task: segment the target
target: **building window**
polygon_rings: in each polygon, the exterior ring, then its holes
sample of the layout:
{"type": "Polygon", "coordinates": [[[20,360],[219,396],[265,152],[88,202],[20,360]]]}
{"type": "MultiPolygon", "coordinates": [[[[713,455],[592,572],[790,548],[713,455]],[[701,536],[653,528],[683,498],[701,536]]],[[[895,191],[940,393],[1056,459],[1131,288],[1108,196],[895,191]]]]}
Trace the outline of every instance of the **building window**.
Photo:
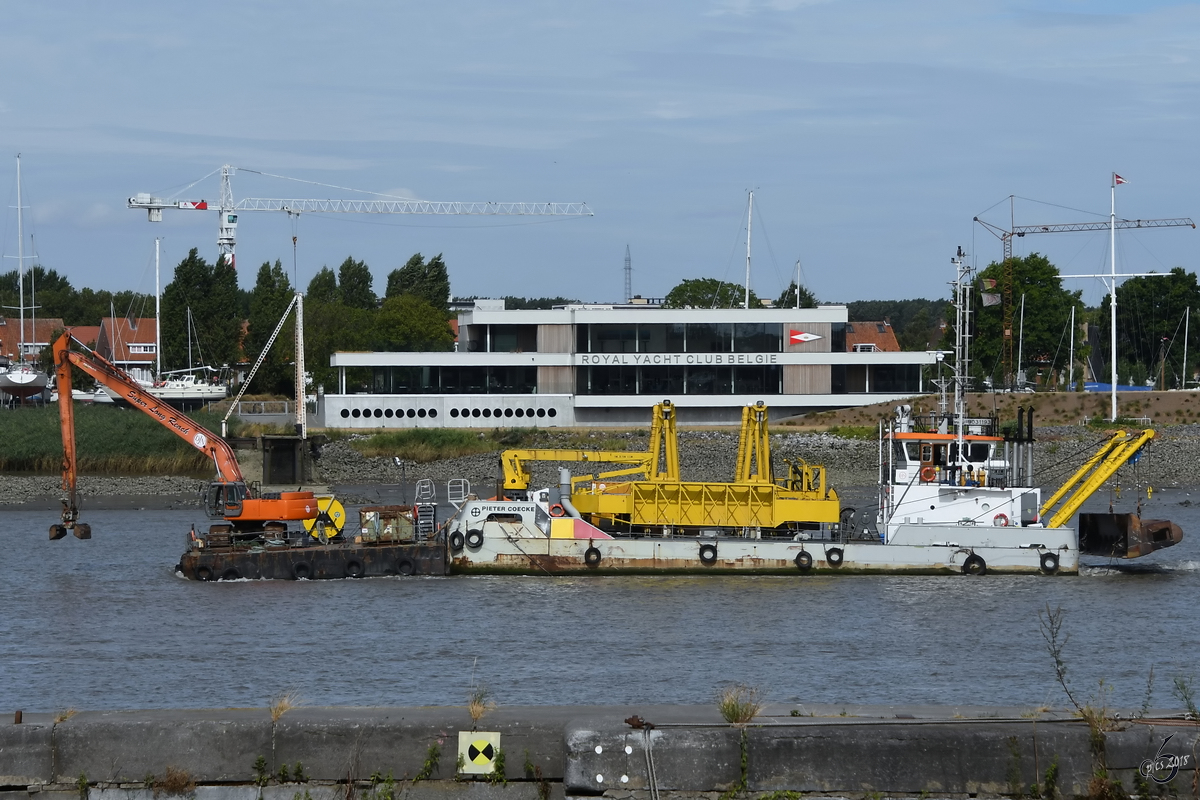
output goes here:
{"type": "Polygon", "coordinates": [[[686,327],[686,353],[705,353],[732,352],[733,326],[729,323],[688,323],[686,327]]]}
{"type": "Polygon", "coordinates": [[[685,353],[685,325],[675,323],[665,323],[663,324],[647,324],[638,326],[639,352],[658,353],[685,353]]]}
{"type": "Polygon", "coordinates": [[[743,324],[734,324],[734,352],[753,353],[782,352],[783,333],[781,324],[763,324],[759,323],[743,324]]]}
{"type": "Polygon", "coordinates": [[[152,354],[156,352],[156,344],[131,344],[127,346],[130,353],[148,354],[152,354]]]}
{"type": "Polygon", "coordinates": [[[632,353],[637,352],[637,327],[633,325],[624,326],[614,325],[591,325],[589,352],[594,353],[632,353]]]}

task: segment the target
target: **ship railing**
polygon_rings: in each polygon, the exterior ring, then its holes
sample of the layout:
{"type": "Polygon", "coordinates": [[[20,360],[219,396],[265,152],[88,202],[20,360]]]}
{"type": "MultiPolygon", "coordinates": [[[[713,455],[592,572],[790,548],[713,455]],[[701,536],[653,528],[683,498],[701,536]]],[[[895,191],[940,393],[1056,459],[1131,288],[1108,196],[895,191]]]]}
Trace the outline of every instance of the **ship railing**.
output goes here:
{"type": "MultiPolygon", "coordinates": [[[[938,433],[944,429],[946,433],[954,433],[958,430],[954,415],[933,413],[935,414],[915,415],[912,420],[913,431],[917,433],[938,433]]],[[[964,430],[968,435],[991,436],[996,436],[999,429],[998,419],[994,417],[965,417],[963,420],[964,430]]]]}

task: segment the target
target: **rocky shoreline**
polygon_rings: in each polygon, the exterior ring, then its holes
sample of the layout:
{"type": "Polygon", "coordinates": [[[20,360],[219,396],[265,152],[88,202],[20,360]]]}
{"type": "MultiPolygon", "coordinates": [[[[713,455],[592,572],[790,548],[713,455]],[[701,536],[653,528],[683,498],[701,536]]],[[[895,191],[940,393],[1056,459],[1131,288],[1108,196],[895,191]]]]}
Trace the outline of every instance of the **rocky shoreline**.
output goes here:
{"type": "MultiPolygon", "coordinates": [[[[314,463],[317,482],[331,487],[389,485],[429,478],[441,485],[452,478],[465,478],[482,493],[489,493],[497,478],[499,451],[421,464],[409,463],[400,468],[390,457],[364,458],[345,439],[323,445],[314,463]]],[[[777,476],[787,473],[783,459],[798,459],[828,468],[828,484],[834,487],[873,487],[878,481],[879,442],[825,434],[797,432],[772,434],[771,441],[777,476]]],[[[92,507],[99,507],[99,498],[120,498],[124,501],[103,503],[117,508],[152,504],[157,508],[198,507],[202,479],[172,476],[84,476],[79,477],[79,491],[92,507]]],[[[1200,425],[1176,425],[1163,429],[1138,464],[1124,468],[1124,482],[1161,488],[1197,485],[1196,467],[1200,462],[1200,425]]],[[[1043,486],[1058,485],[1091,455],[1104,437],[1104,432],[1078,427],[1039,427],[1035,447],[1035,469],[1043,486]]],[[[679,444],[683,480],[731,481],[736,459],[738,433],[734,430],[680,431],[679,444]]],[[[57,476],[0,475],[0,505],[29,504],[57,504],[62,494],[57,476]]],[[[550,463],[532,463],[534,485],[550,485],[558,483],[558,467],[550,463]]],[[[605,431],[596,433],[610,444],[613,439],[624,439],[630,452],[646,448],[646,436],[605,431]]],[[[570,464],[574,476],[598,472],[595,464],[570,464]]],[[[578,447],[577,439],[568,444],[564,433],[562,446],[578,447]]],[[[539,443],[539,447],[555,447],[554,441],[539,443]]]]}

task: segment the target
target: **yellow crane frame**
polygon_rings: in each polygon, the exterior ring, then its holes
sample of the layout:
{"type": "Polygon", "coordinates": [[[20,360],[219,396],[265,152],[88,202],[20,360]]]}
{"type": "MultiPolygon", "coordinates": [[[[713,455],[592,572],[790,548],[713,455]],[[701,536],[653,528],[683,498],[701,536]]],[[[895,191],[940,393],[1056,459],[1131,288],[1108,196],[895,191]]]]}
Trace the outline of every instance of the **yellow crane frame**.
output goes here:
{"type": "Polygon", "coordinates": [[[730,483],[680,481],[674,406],[665,401],[654,406],[649,450],[644,452],[584,450],[508,450],[501,455],[505,491],[528,491],[531,479],[527,461],[594,461],[632,465],[623,469],[572,479],[571,502],[582,515],[615,524],[652,527],[723,528],[769,528],[840,522],[841,507],[837,492],[827,487],[825,467],[809,465],[802,460],[788,461],[788,478],[777,483],[773,478],[767,406],[761,402],[743,409],[734,481],[730,483]],[[612,479],[641,473],[646,479],[608,483],[612,479]]]}
{"type": "Polygon", "coordinates": [[[1059,528],[1066,524],[1086,501],[1121,467],[1155,436],[1155,430],[1145,429],[1139,435],[1128,434],[1123,430],[1114,431],[1092,457],[1086,462],[1057,490],[1043,503],[1038,516],[1043,519],[1059,502],[1066,498],[1061,508],[1057,510],[1046,524],[1046,528],[1059,528]]]}

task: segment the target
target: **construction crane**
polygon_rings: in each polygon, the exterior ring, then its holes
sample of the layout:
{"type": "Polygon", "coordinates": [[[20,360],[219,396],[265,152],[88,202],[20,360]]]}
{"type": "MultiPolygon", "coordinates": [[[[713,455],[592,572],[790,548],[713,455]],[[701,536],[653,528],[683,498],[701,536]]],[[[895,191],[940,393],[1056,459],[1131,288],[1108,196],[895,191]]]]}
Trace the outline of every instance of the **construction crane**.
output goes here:
{"type": "MultiPolygon", "coordinates": [[[[1157,228],[1174,227],[1187,227],[1196,228],[1196,224],[1189,218],[1152,219],[1146,220],[1116,220],[1089,222],[1016,226],[1011,220],[1009,229],[1003,229],[976,216],[973,220],[1001,240],[1003,244],[1002,276],[1003,284],[1003,334],[1002,353],[1006,385],[1011,387],[1013,382],[1013,325],[1014,305],[1012,296],[1013,288],[1013,272],[1012,239],[1032,234],[1157,228]]],[[[1014,196],[1010,196],[1010,221],[1013,216],[1013,206],[1014,196]]],[[[1115,285],[1112,289],[1115,298],[1115,285]]]]}
{"type": "MultiPolygon", "coordinates": [[[[246,198],[234,201],[231,183],[232,174],[240,168],[228,164],[221,167],[220,197],[218,204],[218,253],[221,260],[235,267],[235,248],[239,211],[282,211],[294,215],[302,212],[508,216],[594,216],[587,203],[460,202],[430,201],[394,198],[374,200],[293,199],[246,198]]],[[[128,198],[128,208],[147,210],[149,222],[161,222],[163,209],[208,210],[211,206],[204,200],[171,200],[155,197],[148,193],[140,193],[128,198]]]]}

